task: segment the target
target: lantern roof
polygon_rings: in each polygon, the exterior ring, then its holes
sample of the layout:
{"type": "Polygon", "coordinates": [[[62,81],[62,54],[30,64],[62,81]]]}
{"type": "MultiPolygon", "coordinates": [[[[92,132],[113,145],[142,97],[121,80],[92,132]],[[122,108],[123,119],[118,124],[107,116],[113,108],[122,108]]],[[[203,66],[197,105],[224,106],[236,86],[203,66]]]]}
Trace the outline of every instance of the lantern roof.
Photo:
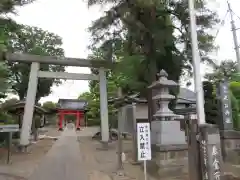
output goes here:
{"type": "Polygon", "coordinates": [[[157,89],[163,87],[177,87],[179,86],[178,83],[174,82],[173,80],[169,80],[168,77],[168,75],[166,71],[165,70],[161,70],[157,75],[158,76],[158,80],[152,83],[148,88],[151,89],[157,89]]]}

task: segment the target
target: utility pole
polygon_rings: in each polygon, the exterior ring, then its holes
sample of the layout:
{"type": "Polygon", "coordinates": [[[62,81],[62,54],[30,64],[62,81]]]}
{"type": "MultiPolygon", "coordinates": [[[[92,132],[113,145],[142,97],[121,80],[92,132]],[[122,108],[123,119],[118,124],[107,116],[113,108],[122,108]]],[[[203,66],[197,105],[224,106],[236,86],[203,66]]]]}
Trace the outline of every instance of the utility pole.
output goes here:
{"type": "Polygon", "coordinates": [[[201,79],[200,68],[200,57],[198,43],[197,35],[196,18],[196,12],[194,6],[195,1],[191,0],[188,0],[189,13],[190,19],[190,24],[191,38],[192,52],[194,72],[194,80],[195,88],[197,103],[197,111],[198,121],[199,125],[204,125],[206,124],[204,108],[204,100],[202,83],[201,79]]]}
{"type": "Polygon", "coordinates": [[[237,37],[237,32],[236,32],[237,30],[235,24],[235,22],[233,18],[233,12],[230,5],[229,1],[227,1],[228,5],[228,9],[231,17],[231,27],[233,36],[234,46],[235,51],[236,55],[236,57],[238,65],[238,72],[240,72],[240,55],[238,42],[237,37]]]}

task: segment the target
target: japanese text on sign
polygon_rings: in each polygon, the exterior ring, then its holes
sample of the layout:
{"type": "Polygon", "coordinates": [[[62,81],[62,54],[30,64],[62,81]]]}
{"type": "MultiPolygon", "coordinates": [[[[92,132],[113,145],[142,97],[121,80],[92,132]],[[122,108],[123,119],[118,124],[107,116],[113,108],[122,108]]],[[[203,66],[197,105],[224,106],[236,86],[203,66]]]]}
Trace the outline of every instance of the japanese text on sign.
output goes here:
{"type": "Polygon", "coordinates": [[[151,145],[150,128],[150,124],[148,123],[137,123],[137,131],[138,153],[138,160],[151,160],[151,145]]]}
{"type": "Polygon", "coordinates": [[[228,82],[224,82],[220,84],[220,95],[222,106],[222,114],[224,122],[228,124],[232,122],[232,117],[231,106],[231,102],[229,98],[228,82]]]}
{"type": "Polygon", "coordinates": [[[207,167],[208,161],[207,157],[208,159],[207,154],[207,147],[206,140],[202,140],[201,143],[202,150],[203,156],[203,168],[204,178],[203,176],[204,180],[208,180],[209,179],[208,174],[207,167]]]}
{"type": "Polygon", "coordinates": [[[215,180],[220,180],[220,174],[221,176],[220,170],[220,166],[219,155],[218,148],[214,145],[212,148],[212,154],[213,160],[213,164],[212,164],[214,172],[213,172],[214,174],[213,175],[215,180]]]}

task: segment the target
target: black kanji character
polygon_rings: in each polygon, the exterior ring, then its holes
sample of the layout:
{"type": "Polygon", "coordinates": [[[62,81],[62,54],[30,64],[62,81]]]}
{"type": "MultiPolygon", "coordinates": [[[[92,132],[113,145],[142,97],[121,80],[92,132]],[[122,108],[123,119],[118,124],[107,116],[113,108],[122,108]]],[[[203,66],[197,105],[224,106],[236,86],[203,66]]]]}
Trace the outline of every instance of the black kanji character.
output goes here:
{"type": "Polygon", "coordinates": [[[141,158],[145,158],[145,152],[143,150],[140,155],[141,158]]]}
{"type": "Polygon", "coordinates": [[[144,140],[144,137],[141,133],[140,138],[140,140],[144,140]]]}
{"type": "Polygon", "coordinates": [[[144,131],[144,127],[140,126],[142,127],[139,127],[140,130],[139,130],[142,134],[144,131]]]}
{"type": "Polygon", "coordinates": [[[140,143],[140,149],[145,149],[145,143],[140,143]]]}

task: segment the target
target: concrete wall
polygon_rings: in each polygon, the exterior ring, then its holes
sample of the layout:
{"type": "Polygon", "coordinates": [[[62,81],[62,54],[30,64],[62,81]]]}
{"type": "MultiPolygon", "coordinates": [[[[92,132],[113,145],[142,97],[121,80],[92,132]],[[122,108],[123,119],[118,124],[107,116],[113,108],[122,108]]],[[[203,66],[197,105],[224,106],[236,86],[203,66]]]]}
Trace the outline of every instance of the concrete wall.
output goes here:
{"type": "Polygon", "coordinates": [[[147,104],[136,104],[136,119],[148,119],[148,109],[147,104]]]}

